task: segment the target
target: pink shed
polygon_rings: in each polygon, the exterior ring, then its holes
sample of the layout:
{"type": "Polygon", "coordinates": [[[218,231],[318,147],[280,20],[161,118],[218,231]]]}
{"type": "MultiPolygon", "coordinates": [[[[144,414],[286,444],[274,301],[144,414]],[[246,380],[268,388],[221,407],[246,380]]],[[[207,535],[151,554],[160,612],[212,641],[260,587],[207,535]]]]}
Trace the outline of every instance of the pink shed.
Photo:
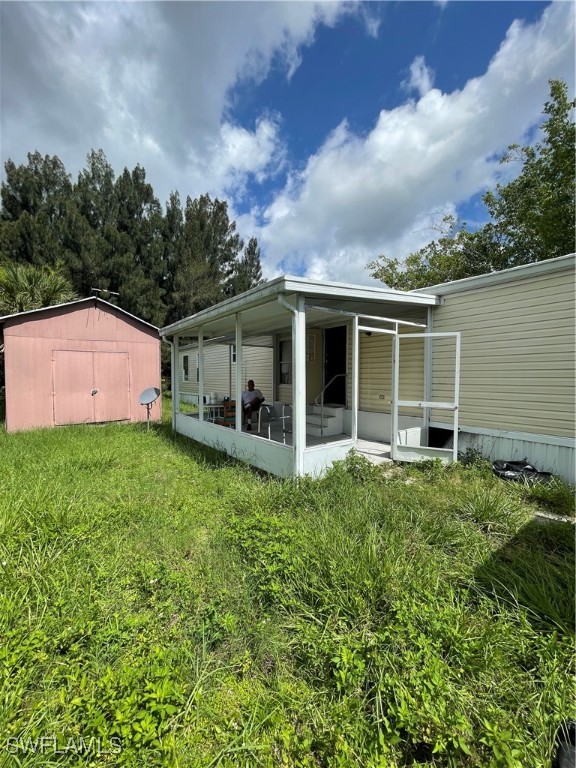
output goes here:
{"type": "MultiPolygon", "coordinates": [[[[101,299],[92,297],[69,303],[0,318],[0,326],[3,331],[5,366],[6,425],[7,432],[69,424],[146,420],[146,408],[138,403],[141,392],[150,387],[160,388],[160,341],[158,329],[101,299]]],[[[161,416],[159,398],[152,407],[151,418],[158,420],[161,416]]]]}

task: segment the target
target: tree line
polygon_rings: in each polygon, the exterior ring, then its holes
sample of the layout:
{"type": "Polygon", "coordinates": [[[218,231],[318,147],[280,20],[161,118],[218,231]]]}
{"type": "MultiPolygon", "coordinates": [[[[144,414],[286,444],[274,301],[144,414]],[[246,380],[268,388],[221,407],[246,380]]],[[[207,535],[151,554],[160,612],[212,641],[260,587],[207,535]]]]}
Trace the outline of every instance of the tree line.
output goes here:
{"type": "MultiPolygon", "coordinates": [[[[146,179],[145,169],[138,165],[116,177],[102,150],[91,150],[75,184],[59,158],[30,152],[27,164],[16,166],[10,159],[5,165],[6,177],[1,188],[0,235],[0,314],[58,302],[56,297],[89,296],[96,287],[129,312],[161,327],[255,286],[262,280],[259,245],[255,237],[245,245],[228,214],[227,203],[204,195],[181,203],[178,193],[172,192],[164,210],[146,179]],[[56,289],[63,276],[60,295],[56,289]]],[[[484,226],[471,231],[464,222],[448,215],[438,227],[440,237],[403,260],[381,256],[367,265],[372,275],[394,289],[410,290],[563,255],[574,251],[576,140],[573,103],[568,97],[566,82],[550,80],[550,99],[544,105],[540,138],[533,146],[510,146],[501,163],[520,162],[521,172],[510,182],[485,193],[483,197],[490,218],[484,226]]]]}
{"type": "Polygon", "coordinates": [[[3,286],[0,297],[0,313],[22,310],[55,302],[54,295],[68,301],[71,296],[91,296],[96,288],[102,291],[100,295],[133,314],[158,326],[168,324],[253,287],[262,281],[260,250],[256,237],[244,243],[228,213],[227,203],[205,194],[182,204],[178,193],[172,192],[164,210],[146,178],[145,168],[138,165],[131,171],[127,168],[117,177],[100,148],[88,153],[86,165],[74,182],[59,158],[34,152],[28,154],[26,164],[18,165],[8,159],[1,189],[0,234],[0,282],[3,286]],[[43,290],[52,300],[43,299],[43,290]],[[54,289],[60,283],[61,293],[54,289]]]}
{"type": "Polygon", "coordinates": [[[471,232],[464,221],[446,215],[437,227],[440,237],[403,260],[389,258],[384,255],[367,265],[373,277],[396,289],[411,290],[561,256],[575,251],[575,203],[576,136],[574,118],[575,102],[569,100],[566,82],[550,80],[550,100],[546,102],[543,111],[545,118],[541,127],[541,138],[532,146],[511,145],[501,159],[501,163],[520,162],[521,170],[514,180],[485,193],[483,199],[491,219],[483,226],[471,232]]]}

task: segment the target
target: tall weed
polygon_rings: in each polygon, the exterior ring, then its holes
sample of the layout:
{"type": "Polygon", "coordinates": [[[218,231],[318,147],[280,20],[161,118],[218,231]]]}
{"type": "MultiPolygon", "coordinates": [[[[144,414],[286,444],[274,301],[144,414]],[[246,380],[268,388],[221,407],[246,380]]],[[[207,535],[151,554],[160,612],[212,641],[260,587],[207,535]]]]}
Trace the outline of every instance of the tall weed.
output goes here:
{"type": "Polygon", "coordinates": [[[385,473],[356,456],[338,465],[322,480],[283,481],[265,478],[217,453],[172,434],[165,424],[148,431],[136,425],[50,430],[0,437],[4,471],[0,479],[0,662],[1,686],[0,729],[6,738],[35,740],[49,734],[85,740],[89,751],[57,755],[23,750],[9,758],[24,765],[204,766],[359,766],[377,768],[424,764],[440,766],[533,766],[549,764],[553,733],[559,721],[574,715],[572,607],[574,546],[571,528],[531,524],[534,501],[494,479],[482,466],[444,468],[436,464],[385,473]],[[96,754],[92,738],[107,744],[120,738],[121,752],[96,754]]]}

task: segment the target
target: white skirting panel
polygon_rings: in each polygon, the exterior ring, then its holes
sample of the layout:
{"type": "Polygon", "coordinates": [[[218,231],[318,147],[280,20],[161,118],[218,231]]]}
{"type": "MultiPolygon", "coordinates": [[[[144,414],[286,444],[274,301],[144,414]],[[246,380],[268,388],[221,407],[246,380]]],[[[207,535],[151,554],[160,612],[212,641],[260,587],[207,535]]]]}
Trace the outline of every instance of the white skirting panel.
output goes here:
{"type": "Polygon", "coordinates": [[[201,443],[222,451],[239,460],[275,475],[283,477],[291,477],[294,472],[294,453],[293,448],[252,434],[238,433],[233,429],[208,422],[201,422],[195,417],[179,413],[176,417],[176,431],[201,443]]]}
{"type": "Polygon", "coordinates": [[[553,445],[542,442],[543,436],[538,436],[539,442],[531,441],[528,435],[524,438],[477,434],[461,431],[459,435],[459,451],[464,452],[468,448],[480,451],[483,456],[492,460],[502,459],[517,460],[525,460],[533,465],[540,471],[550,472],[561,477],[571,484],[576,483],[576,449],[572,446],[553,445]]]}
{"type": "MultiPolygon", "coordinates": [[[[389,443],[391,440],[391,415],[386,413],[369,412],[360,410],[358,413],[358,421],[357,426],[358,434],[358,438],[369,440],[375,440],[389,443]]],[[[421,427],[423,424],[423,419],[418,417],[399,415],[399,429],[408,429],[412,427],[421,427]]],[[[343,416],[343,427],[345,433],[350,434],[351,428],[351,409],[345,409],[343,416]]]]}
{"type": "Polygon", "coordinates": [[[304,457],[303,466],[304,474],[314,477],[322,477],[335,461],[345,459],[349,452],[354,446],[354,441],[350,439],[345,441],[329,443],[304,449],[304,457]]]}

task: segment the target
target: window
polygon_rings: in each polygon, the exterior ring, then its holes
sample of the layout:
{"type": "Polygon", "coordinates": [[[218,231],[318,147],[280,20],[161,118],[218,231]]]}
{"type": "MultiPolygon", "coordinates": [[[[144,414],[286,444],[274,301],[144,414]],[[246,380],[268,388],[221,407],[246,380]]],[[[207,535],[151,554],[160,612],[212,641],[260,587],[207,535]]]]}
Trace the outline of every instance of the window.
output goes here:
{"type": "Polygon", "coordinates": [[[183,355],[182,361],[183,365],[183,379],[184,383],[189,381],[189,357],[186,353],[186,355],[183,355]]]}
{"type": "Polygon", "coordinates": [[[279,384],[284,385],[292,385],[292,341],[281,341],[279,345],[279,384]]]}
{"type": "Polygon", "coordinates": [[[234,344],[232,345],[231,346],[231,361],[232,363],[236,363],[236,345],[234,344]]]}
{"type": "Polygon", "coordinates": [[[196,383],[199,383],[200,375],[199,377],[200,359],[199,353],[196,353],[196,383]]]}
{"type": "Polygon", "coordinates": [[[314,334],[306,334],[306,362],[315,362],[315,342],[316,338],[314,334]]]}

